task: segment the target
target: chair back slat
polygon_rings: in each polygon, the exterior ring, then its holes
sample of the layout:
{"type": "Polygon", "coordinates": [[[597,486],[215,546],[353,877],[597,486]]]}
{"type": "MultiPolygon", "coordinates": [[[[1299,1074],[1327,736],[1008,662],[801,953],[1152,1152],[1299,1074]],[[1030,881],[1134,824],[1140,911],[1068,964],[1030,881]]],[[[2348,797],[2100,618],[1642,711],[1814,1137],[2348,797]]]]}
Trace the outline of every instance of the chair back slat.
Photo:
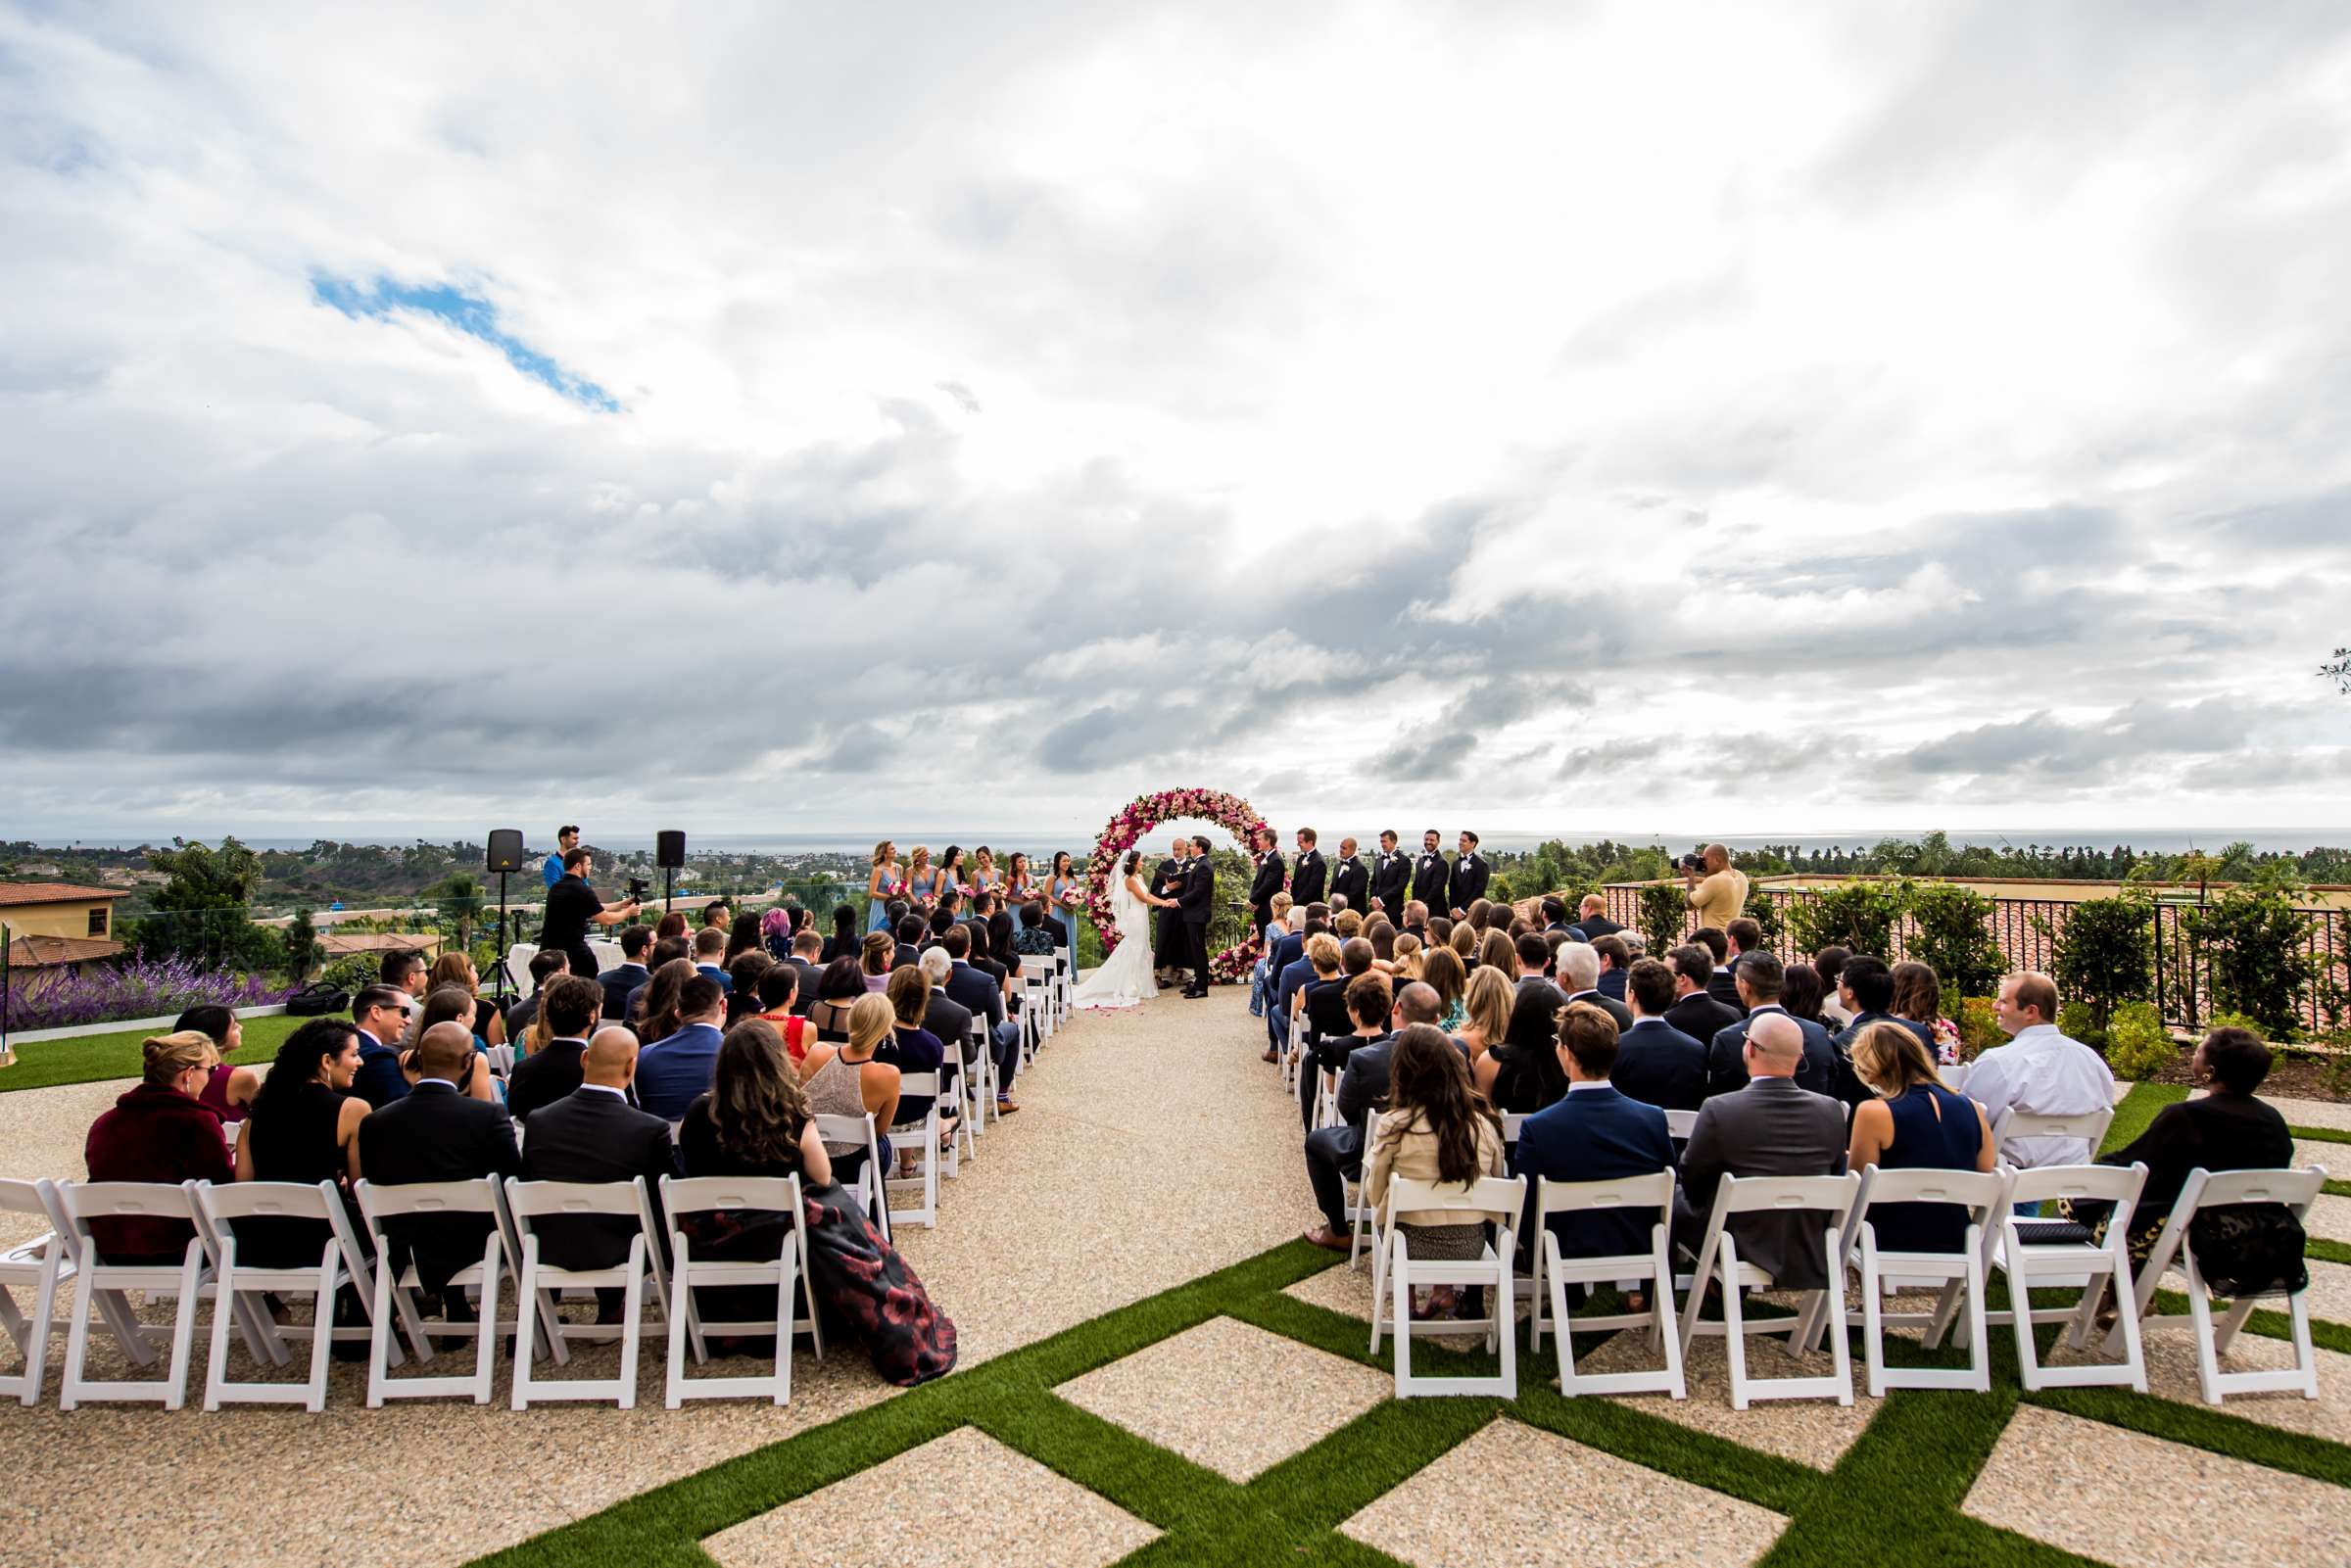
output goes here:
{"type": "Polygon", "coordinates": [[[1620,1208],[1670,1209],[1675,1187],[1675,1173],[1669,1168],[1650,1174],[1575,1182],[1555,1181],[1547,1177],[1538,1179],[1538,1215],[1620,1208]]]}

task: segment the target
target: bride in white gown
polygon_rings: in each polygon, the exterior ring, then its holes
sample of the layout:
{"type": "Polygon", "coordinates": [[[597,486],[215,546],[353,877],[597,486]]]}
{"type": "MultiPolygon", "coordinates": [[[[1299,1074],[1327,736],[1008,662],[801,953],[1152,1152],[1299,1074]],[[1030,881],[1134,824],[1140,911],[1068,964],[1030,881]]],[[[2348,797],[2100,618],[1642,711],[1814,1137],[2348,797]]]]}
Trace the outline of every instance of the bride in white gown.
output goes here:
{"type": "Polygon", "coordinates": [[[1074,1008],[1118,1009],[1136,1005],[1156,996],[1148,915],[1151,907],[1170,907],[1173,901],[1150,896],[1139,874],[1140,850],[1128,851],[1108,891],[1110,910],[1123,938],[1102,966],[1079,985],[1071,997],[1074,1008]]]}

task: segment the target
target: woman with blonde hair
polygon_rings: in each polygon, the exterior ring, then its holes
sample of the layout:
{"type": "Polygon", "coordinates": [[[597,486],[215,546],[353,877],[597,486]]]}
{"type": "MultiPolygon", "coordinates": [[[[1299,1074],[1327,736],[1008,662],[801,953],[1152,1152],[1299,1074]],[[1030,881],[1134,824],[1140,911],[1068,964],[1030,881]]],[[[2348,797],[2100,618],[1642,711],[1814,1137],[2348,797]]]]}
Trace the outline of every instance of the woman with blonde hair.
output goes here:
{"type": "Polygon", "coordinates": [[[882,929],[888,926],[888,903],[899,895],[900,879],[895,845],[886,838],[878,843],[872,857],[868,887],[868,931],[882,929]]]}
{"type": "Polygon", "coordinates": [[[936,903],[943,878],[933,868],[931,852],[926,845],[917,845],[912,852],[907,867],[905,885],[910,908],[927,914],[936,903]]]}
{"type": "Polygon", "coordinates": [[[1476,928],[1464,921],[1452,927],[1447,940],[1454,952],[1462,959],[1465,971],[1472,971],[1477,965],[1478,958],[1476,945],[1479,933],[1476,928]]]}
{"type": "Polygon", "coordinates": [[[1467,978],[1463,995],[1463,1022],[1454,1032],[1468,1052],[1473,1062],[1501,1043],[1506,1035],[1515,993],[1511,982],[1492,965],[1481,964],[1467,978]]]}
{"type": "Polygon", "coordinates": [[[1422,939],[1409,931],[1396,933],[1394,940],[1393,973],[1400,981],[1424,980],[1425,955],[1422,939]]]}
{"type": "MultiPolygon", "coordinates": [[[[143,1042],[143,1078],[92,1122],[84,1145],[89,1180],[175,1184],[191,1179],[226,1184],[234,1179],[221,1120],[198,1100],[218,1058],[212,1037],[194,1028],[152,1037],[143,1042]]],[[[97,1218],[89,1226],[106,1262],[180,1262],[195,1231],[187,1220],[154,1218],[97,1218]]]]}
{"type": "MultiPolygon", "coordinates": [[[[812,1114],[874,1117],[886,1174],[891,1149],[886,1132],[898,1118],[900,1069],[876,1060],[876,1053],[894,1031],[897,1014],[885,994],[873,993],[858,998],[848,1010],[848,1040],[840,1045],[822,1041],[808,1049],[799,1069],[812,1114]]],[[[863,1145],[827,1140],[824,1145],[840,1181],[853,1182],[868,1153],[863,1145]]]]}
{"type": "MultiPolygon", "coordinates": [[[[1877,1097],[1852,1111],[1847,1167],[1858,1171],[1872,1164],[1884,1169],[1922,1168],[1991,1171],[1997,1151],[1982,1105],[1943,1085],[1932,1052],[1906,1022],[1884,1019],[1862,1028],[1852,1042],[1851,1059],[1856,1075],[1877,1097]]],[[[1954,1253],[1962,1248],[1965,1212],[1948,1204],[1886,1204],[1871,1206],[1868,1216],[1881,1251],[1954,1253]]]]}
{"type": "Polygon", "coordinates": [[[1516,949],[1511,937],[1501,930],[1488,928],[1477,939],[1477,968],[1480,972],[1491,970],[1514,981],[1518,972],[1516,949]]]}

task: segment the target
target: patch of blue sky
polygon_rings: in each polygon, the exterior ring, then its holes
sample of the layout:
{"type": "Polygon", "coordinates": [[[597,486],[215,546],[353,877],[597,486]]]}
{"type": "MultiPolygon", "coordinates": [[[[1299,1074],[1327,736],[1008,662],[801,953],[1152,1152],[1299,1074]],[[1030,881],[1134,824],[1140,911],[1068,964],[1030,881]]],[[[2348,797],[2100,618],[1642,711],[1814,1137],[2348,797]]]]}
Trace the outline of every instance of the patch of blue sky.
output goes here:
{"type": "Polygon", "coordinates": [[[434,317],[499,350],[518,372],[543,384],[568,400],[604,412],[619,411],[620,404],[599,384],[570,370],[501,327],[496,307],[490,301],[448,284],[419,285],[404,283],[381,274],[365,285],[348,279],[317,275],[311,280],[314,299],[353,318],[386,319],[405,311],[434,317]]]}

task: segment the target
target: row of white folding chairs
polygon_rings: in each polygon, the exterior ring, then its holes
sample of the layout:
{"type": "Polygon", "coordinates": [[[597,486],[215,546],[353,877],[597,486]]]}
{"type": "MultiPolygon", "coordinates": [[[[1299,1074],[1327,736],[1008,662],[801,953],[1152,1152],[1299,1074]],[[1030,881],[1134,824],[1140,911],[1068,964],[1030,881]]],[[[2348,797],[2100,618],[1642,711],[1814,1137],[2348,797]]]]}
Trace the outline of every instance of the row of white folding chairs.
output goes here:
{"type": "MultiPolygon", "coordinates": [[[[59,1399],[63,1410],[95,1401],[155,1402],[172,1410],[183,1406],[200,1302],[214,1303],[204,1408],[234,1402],[297,1403],[322,1410],[331,1342],[364,1340],[370,1349],[366,1405],[378,1408],[387,1399],[460,1396],[490,1402],[498,1337],[519,1332],[510,1400],[517,1410],[537,1400],[611,1400],[634,1406],[638,1351],[647,1331],[668,1334],[667,1407],[695,1398],[767,1396],[780,1405],[790,1399],[792,1335],[808,1332],[821,1358],[822,1332],[812,1311],[792,1312],[791,1302],[807,1281],[807,1245],[797,1178],[662,1177],[658,1186],[687,1333],[675,1333],[671,1277],[644,1179],[602,1184],[480,1180],[385,1186],[361,1180],[355,1189],[377,1266],[371,1266],[332,1183],[147,1184],[0,1181],[0,1209],[47,1217],[51,1233],[0,1256],[0,1320],[24,1356],[24,1371],[0,1386],[27,1405],[39,1401],[60,1289],[75,1288],[59,1399]],[[413,1262],[388,1268],[384,1223],[471,1215],[487,1220],[482,1256],[453,1274],[446,1288],[479,1298],[473,1321],[427,1320],[417,1297],[423,1287],[413,1262]],[[678,1217],[706,1212],[749,1210],[788,1214],[790,1234],[778,1259],[745,1262],[696,1259],[678,1217]],[[626,1259],[606,1268],[565,1269],[542,1260],[539,1219],[611,1217],[636,1223],[626,1259]],[[86,1375],[91,1307],[131,1362],[152,1367],[159,1353],[123,1292],[173,1300],[168,1366],[161,1378],[94,1379],[86,1375]],[[95,1246],[93,1220],[185,1221],[196,1232],[176,1262],[108,1263],[95,1246]],[[236,1222],[253,1219],[323,1223],[327,1231],[316,1264],[265,1267],[237,1260],[236,1222]],[[689,1378],[683,1366],[687,1346],[705,1364],[707,1333],[776,1335],[775,1372],[765,1377],[689,1378]],[[695,1285],[772,1285],[779,1295],[776,1317],[748,1322],[702,1322],[690,1293],[695,1285]],[[617,1337],[622,1342],[619,1375],[605,1380],[549,1378],[532,1370],[543,1342],[556,1365],[568,1363],[571,1342],[617,1337]],[[233,1321],[257,1363],[286,1364],[286,1337],[312,1342],[306,1382],[233,1381],[228,1375],[228,1330],[233,1321]],[[434,1337],[472,1337],[477,1345],[470,1375],[392,1377],[408,1359],[394,1336],[396,1325],[419,1364],[435,1360],[434,1337]],[[604,1288],[623,1292],[624,1319],[614,1326],[563,1322],[556,1307],[562,1292],[604,1288]],[[310,1325],[276,1324],[261,1300],[263,1293],[312,1297],[310,1325]],[[368,1321],[335,1327],[335,1297],[354,1287],[368,1321]],[[500,1317],[501,1285],[514,1287],[517,1313],[500,1317]],[[643,1294],[649,1279],[658,1315],[648,1319],[643,1294]],[[18,1289],[32,1291],[29,1313],[14,1298],[18,1289]]],[[[819,1117],[819,1135],[859,1136],[873,1144],[871,1117],[819,1117]]]]}

